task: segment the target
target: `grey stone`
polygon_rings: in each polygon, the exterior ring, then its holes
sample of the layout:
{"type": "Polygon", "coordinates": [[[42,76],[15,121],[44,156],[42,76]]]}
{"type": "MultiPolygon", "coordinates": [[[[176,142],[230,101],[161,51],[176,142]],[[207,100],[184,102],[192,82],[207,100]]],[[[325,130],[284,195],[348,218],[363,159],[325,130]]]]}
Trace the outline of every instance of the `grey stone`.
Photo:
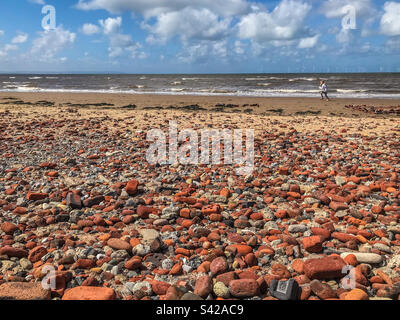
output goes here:
{"type": "Polygon", "coordinates": [[[190,292],[188,292],[184,294],[181,298],[181,300],[204,300],[201,297],[190,292]]]}
{"type": "Polygon", "coordinates": [[[340,186],[344,185],[346,183],[346,179],[344,177],[340,176],[336,176],[335,179],[336,184],[340,186]]]}
{"type": "Polygon", "coordinates": [[[387,253],[391,253],[391,251],[390,247],[381,243],[376,243],[373,245],[373,249],[374,248],[387,253]]]}
{"type": "Polygon", "coordinates": [[[288,227],[288,231],[291,233],[295,233],[304,232],[309,229],[308,228],[306,225],[299,224],[297,225],[291,225],[288,227]]]}
{"type": "Polygon", "coordinates": [[[142,236],[143,237],[143,241],[147,243],[153,241],[159,237],[159,233],[157,230],[151,229],[140,229],[139,232],[142,236]]]}
{"type": "Polygon", "coordinates": [[[166,270],[170,270],[174,266],[174,262],[170,259],[166,259],[164,260],[163,260],[161,265],[162,269],[166,270]]]}
{"type": "Polygon", "coordinates": [[[341,258],[343,259],[350,254],[354,254],[356,256],[357,260],[359,263],[374,264],[378,264],[382,262],[383,261],[383,257],[380,255],[373,253],[350,252],[349,252],[345,252],[340,255],[341,258]]]}

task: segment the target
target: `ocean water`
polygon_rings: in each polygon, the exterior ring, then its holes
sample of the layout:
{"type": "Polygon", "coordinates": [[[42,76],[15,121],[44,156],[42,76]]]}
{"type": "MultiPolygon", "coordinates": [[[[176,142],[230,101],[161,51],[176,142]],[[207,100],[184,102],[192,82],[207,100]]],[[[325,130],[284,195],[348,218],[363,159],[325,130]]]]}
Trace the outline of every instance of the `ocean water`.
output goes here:
{"type": "Polygon", "coordinates": [[[109,74],[103,75],[67,74],[50,74],[46,75],[30,74],[0,74],[0,92],[62,92],[148,94],[201,95],[211,96],[216,95],[266,97],[319,97],[319,80],[327,80],[330,97],[343,98],[385,98],[400,99],[400,73],[365,73],[363,74],[238,74],[164,75],[148,75],[109,74]]]}

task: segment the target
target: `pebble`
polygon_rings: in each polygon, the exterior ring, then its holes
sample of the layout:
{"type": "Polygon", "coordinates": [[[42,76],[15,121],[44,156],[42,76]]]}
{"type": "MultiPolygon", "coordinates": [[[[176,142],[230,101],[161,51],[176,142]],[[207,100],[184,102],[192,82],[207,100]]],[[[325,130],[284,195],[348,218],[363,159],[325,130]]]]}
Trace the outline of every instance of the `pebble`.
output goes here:
{"type": "Polygon", "coordinates": [[[123,240],[114,238],[112,238],[107,241],[107,245],[114,249],[119,250],[125,250],[129,251],[132,250],[132,246],[127,242],[123,240]]]}
{"type": "Polygon", "coordinates": [[[364,290],[358,289],[354,289],[347,293],[344,293],[340,298],[344,300],[369,300],[369,296],[368,295],[364,290]]]}
{"type": "Polygon", "coordinates": [[[211,273],[215,276],[219,274],[225,273],[228,269],[228,264],[225,258],[221,257],[218,257],[211,262],[210,269],[211,273]]]}
{"type": "Polygon", "coordinates": [[[66,205],[69,206],[73,209],[81,209],[82,207],[82,202],[80,197],[79,196],[79,195],[73,193],[69,193],[66,198],[66,205]]]}
{"type": "Polygon", "coordinates": [[[218,297],[222,298],[227,299],[230,297],[230,292],[228,287],[222,282],[216,282],[214,285],[213,290],[214,294],[218,297]]]}
{"type": "Polygon", "coordinates": [[[66,290],[61,300],[115,300],[116,296],[114,289],[103,287],[83,286],[79,286],[66,290]]]}
{"type": "Polygon", "coordinates": [[[302,233],[308,230],[308,227],[305,225],[291,225],[288,227],[288,231],[291,233],[297,233],[301,232],[302,233]]]}
{"type": "Polygon", "coordinates": [[[374,264],[379,264],[383,261],[383,257],[380,255],[373,253],[369,253],[353,252],[349,253],[345,252],[347,253],[343,253],[339,256],[343,259],[345,259],[349,254],[354,255],[359,263],[374,264]]]}
{"type": "Polygon", "coordinates": [[[240,298],[253,297],[259,294],[259,286],[255,279],[240,279],[238,280],[232,280],[229,284],[229,288],[231,295],[237,298],[240,298]]]}
{"type": "Polygon", "coordinates": [[[212,278],[206,275],[199,278],[196,282],[194,289],[194,294],[195,294],[203,298],[205,298],[210,294],[213,289],[212,280],[212,278]]]}
{"type": "Polygon", "coordinates": [[[9,246],[5,246],[1,248],[0,249],[0,256],[3,255],[5,255],[9,257],[23,258],[28,256],[28,252],[25,250],[20,248],[16,248],[9,246]]]}
{"type": "Polygon", "coordinates": [[[142,237],[144,242],[146,243],[150,243],[159,237],[159,233],[157,230],[151,229],[140,229],[139,232],[140,233],[142,237]]]}
{"type": "Polygon", "coordinates": [[[344,276],[342,272],[343,269],[346,265],[342,258],[335,256],[329,256],[329,257],[305,260],[304,265],[304,271],[307,277],[311,279],[321,279],[319,280],[329,279],[340,278],[344,276]]]}
{"type": "Polygon", "coordinates": [[[136,245],[132,250],[132,253],[133,255],[137,255],[143,257],[150,253],[151,251],[151,250],[150,246],[142,244],[138,244],[140,245],[136,245]]]}
{"type": "Polygon", "coordinates": [[[18,231],[18,227],[14,224],[10,222],[5,222],[1,224],[0,229],[4,232],[9,235],[12,235],[17,229],[18,231]]]}
{"type": "Polygon", "coordinates": [[[325,283],[322,283],[318,280],[312,280],[310,284],[312,292],[320,298],[324,300],[327,299],[336,298],[337,296],[334,290],[329,285],[325,283]]]}
{"type": "Polygon", "coordinates": [[[188,293],[183,294],[180,300],[204,300],[203,298],[198,295],[194,294],[190,292],[186,292],[188,293]]]}
{"type": "Polygon", "coordinates": [[[389,246],[379,243],[375,243],[373,246],[373,248],[374,248],[387,253],[391,253],[391,250],[389,246]]]}
{"type": "Polygon", "coordinates": [[[56,292],[58,298],[183,300],[204,299],[274,299],[268,287],[274,281],[293,281],[302,286],[301,299],[398,299],[397,276],[400,260],[398,256],[400,241],[399,215],[400,201],[400,177],[397,171],[399,155],[394,151],[397,143],[397,125],[388,118],[377,119],[365,117],[363,121],[349,118],[297,117],[223,113],[211,119],[212,113],[173,110],[137,110],[131,115],[128,110],[100,109],[95,113],[79,108],[79,117],[63,108],[34,109],[40,114],[32,115],[29,108],[12,108],[6,114],[0,106],[2,133],[7,144],[2,146],[0,174],[3,178],[0,193],[0,269],[3,280],[31,285],[25,294],[35,296],[35,281],[40,280],[42,265],[54,265],[64,280],[65,288],[56,292]],[[238,176],[231,165],[188,166],[182,165],[152,166],[145,159],[147,146],[146,134],[150,128],[165,126],[175,115],[179,120],[197,129],[212,125],[230,128],[264,122],[270,125],[269,131],[260,127],[256,134],[254,171],[248,176],[238,176]],[[345,292],[339,287],[343,268],[349,266],[356,267],[358,288],[345,292]],[[20,135],[22,129],[30,135],[20,135]]]}
{"type": "Polygon", "coordinates": [[[0,300],[51,300],[51,295],[50,290],[46,290],[42,287],[41,283],[36,283],[14,282],[8,282],[0,285],[0,300]]]}
{"type": "Polygon", "coordinates": [[[174,262],[170,259],[166,259],[162,261],[162,266],[161,264],[162,269],[167,270],[173,269],[171,268],[174,266],[174,262]]]}

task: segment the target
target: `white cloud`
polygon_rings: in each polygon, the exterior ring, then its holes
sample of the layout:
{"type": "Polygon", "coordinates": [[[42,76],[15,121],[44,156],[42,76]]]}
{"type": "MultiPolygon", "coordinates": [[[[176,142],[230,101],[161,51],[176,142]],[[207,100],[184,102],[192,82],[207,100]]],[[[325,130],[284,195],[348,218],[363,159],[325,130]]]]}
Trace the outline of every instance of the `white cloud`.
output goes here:
{"type": "MultiPolygon", "coordinates": [[[[232,33],[233,28],[232,24],[239,17],[250,12],[252,5],[248,0],[124,0],[79,0],[75,7],[82,10],[106,10],[113,14],[121,14],[127,11],[135,15],[143,16],[141,27],[149,32],[146,42],[150,44],[160,44],[176,37],[182,41],[182,52],[178,56],[185,60],[184,55],[189,54],[188,61],[198,61],[214,55],[221,57],[227,56],[226,41],[232,33]]],[[[107,28],[107,20],[100,23],[105,32],[110,37],[109,56],[113,58],[121,56],[128,52],[131,57],[142,58],[146,56],[132,39],[121,35],[121,31],[110,31],[119,30],[122,25],[111,19],[107,28]]]]}
{"type": "Polygon", "coordinates": [[[345,16],[348,12],[346,9],[349,5],[354,7],[357,17],[364,17],[373,15],[375,11],[375,8],[372,0],[328,0],[323,3],[321,8],[321,12],[328,18],[341,18],[345,16]]]}
{"type": "Polygon", "coordinates": [[[0,36],[3,36],[4,35],[4,31],[2,30],[0,30],[0,36]]]}
{"type": "Polygon", "coordinates": [[[384,10],[385,12],[382,17],[380,23],[381,32],[386,35],[391,36],[399,36],[400,34],[400,3],[394,2],[386,2],[384,5],[384,10]]]}
{"type": "Polygon", "coordinates": [[[244,0],[173,0],[78,0],[77,8],[84,10],[96,10],[103,9],[109,11],[110,13],[117,14],[127,11],[142,14],[147,18],[157,16],[163,13],[174,12],[184,10],[185,8],[200,9],[206,8],[215,13],[224,17],[232,16],[245,13],[249,8],[249,4],[244,0]]]}
{"type": "Polygon", "coordinates": [[[118,18],[108,18],[105,20],[99,20],[100,25],[103,27],[103,30],[106,35],[115,34],[120,31],[120,30],[122,23],[122,18],[120,17],[116,17],[118,18]]]}
{"type": "Polygon", "coordinates": [[[181,62],[185,63],[194,64],[192,63],[200,64],[205,63],[213,59],[218,58],[223,60],[227,57],[228,53],[227,43],[226,39],[221,41],[200,41],[194,44],[186,44],[180,54],[178,54],[178,58],[181,62]]]}
{"type": "Polygon", "coordinates": [[[104,20],[99,20],[99,24],[102,26],[103,32],[109,39],[109,44],[108,53],[110,58],[114,59],[128,53],[131,58],[136,59],[136,58],[143,59],[148,56],[141,50],[143,46],[139,43],[136,43],[129,34],[121,34],[122,20],[121,16],[115,18],[108,18],[104,20]]]}
{"type": "Polygon", "coordinates": [[[140,43],[136,43],[126,48],[126,50],[130,53],[130,57],[134,59],[143,59],[147,58],[147,54],[143,51],[140,49],[142,49],[142,45],[140,43]]]}
{"type": "Polygon", "coordinates": [[[317,43],[320,36],[321,35],[315,35],[317,36],[305,38],[301,39],[298,45],[298,48],[302,49],[311,48],[315,47],[315,46],[317,43]]]}
{"type": "Polygon", "coordinates": [[[96,34],[100,32],[100,28],[96,25],[89,23],[87,23],[83,25],[81,29],[82,33],[86,35],[91,35],[96,34]]]}
{"type": "Polygon", "coordinates": [[[74,43],[76,36],[76,34],[64,29],[61,25],[55,29],[39,32],[40,36],[33,41],[33,46],[31,50],[31,54],[40,55],[40,60],[53,59],[56,55],[58,53],[62,51],[74,43]]]}
{"type": "Polygon", "coordinates": [[[215,42],[212,47],[212,53],[216,56],[220,56],[218,57],[224,58],[226,57],[228,53],[227,46],[227,41],[225,40],[223,41],[215,42]]]}
{"type": "Polygon", "coordinates": [[[378,12],[372,0],[327,0],[321,5],[320,12],[330,19],[337,19],[351,16],[352,11],[354,12],[355,24],[356,29],[351,29],[343,26],[335,31],[337,42],[347,45],[354,37],[354,31],[357,29],[362,31],[357,36],[365,37],[375,33],[371,28],[372,24],[378,18],[378,12]],[[354,8],[351,11],[350,8],[354,8]]]}
{"type": "Polygon", "coordinates": [[[186,8],[181,11],[163,13],[157,16],[157,21],[154,25],[142,24],[143,27],[155,35],[155,37],[150,35],[149,42],[157,40],[164,42],[176,35],[180,36],[183,41],[187,41],[192,39],[197,40],[217,40],[225,37],[228,34],[231,18],[222,19],[217,15],[208,9],[200,9],[186,8]]]}
{"type": "Polygon", "coordinates": [[[29,0],[29,2],[41,5],[44,5],[45,3],[45,1],[43,0],[29,0]]]}
{"type": "Polygon", "coordinates": [[[354,31],[350,29],[341,29],[336,35],[336,39],[338,43],[344,44],[347,45],[351,43],[354,43],[355,39],[356,36],[354,31]]]}
{"type": "Polygon", "coordinates": [[[203,63],[207,61],[209,57],[209,45],[205,44],[195,44],[185,47],[184,49],[178,56],[178,57],[181,62],[188,63],[203,63]]]}
{"type": "Polygon", "coordinates": [[[109,47],[108,50],[110,59],[111,58],[115,58],[121,56],[123,53],[123,49],[120,47],[109,47]]]}
{"type": "Polygon", "coordinates": [[[278,4],[272,12],[264,11],[253,12],[243,17],[238,24],[239,32],[239,37],[243,39],[250,39],[260,43],[263,43],[275,40],[279,41],[286,40],[300,39],[311,35],[310,30],[305,27],[305,20],[312,7],[307,3],[296,0],[284,0],[278,4]]]}
{"type": "Polygon", "coordinates": [[[244,48],[243,48],[244,46],[242,42],[238,40],[236,40],[234,44],[234,49],[235,53],[239,55],[243,55],[245,52],[244,48]]]}
{"type": "Polygon", "coordinates": [[[12,39],[12,43],[15,44],[19,44],[24,43],[26,42],[28,38],[28,34],[24,33],[22,33],[18,35],[12,39]]]}
{"type": "Polygon", "coordinates": [[[4,49],[6,52],[10,51],[14,51],[18,50],[18,46],[14,44],[8,44],[6,45],[5,45],[4,49]]]}

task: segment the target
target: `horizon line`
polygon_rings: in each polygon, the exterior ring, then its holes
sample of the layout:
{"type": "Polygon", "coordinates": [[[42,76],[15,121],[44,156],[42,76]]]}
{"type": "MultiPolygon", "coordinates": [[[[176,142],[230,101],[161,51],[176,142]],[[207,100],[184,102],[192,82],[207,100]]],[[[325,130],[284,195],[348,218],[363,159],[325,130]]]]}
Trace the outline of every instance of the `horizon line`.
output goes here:
{"type": "Polygon", "coordinates": [[[25,72],[0,72],[0,75],[63,75],[243,75],[266,74],[399,74],[400,72],[394,71],[358,72],[255,72],[223,73],[133,73],[111,72],[72,72],[49,72],[45,73],[37,71],[29,71],[25,72]]]}

